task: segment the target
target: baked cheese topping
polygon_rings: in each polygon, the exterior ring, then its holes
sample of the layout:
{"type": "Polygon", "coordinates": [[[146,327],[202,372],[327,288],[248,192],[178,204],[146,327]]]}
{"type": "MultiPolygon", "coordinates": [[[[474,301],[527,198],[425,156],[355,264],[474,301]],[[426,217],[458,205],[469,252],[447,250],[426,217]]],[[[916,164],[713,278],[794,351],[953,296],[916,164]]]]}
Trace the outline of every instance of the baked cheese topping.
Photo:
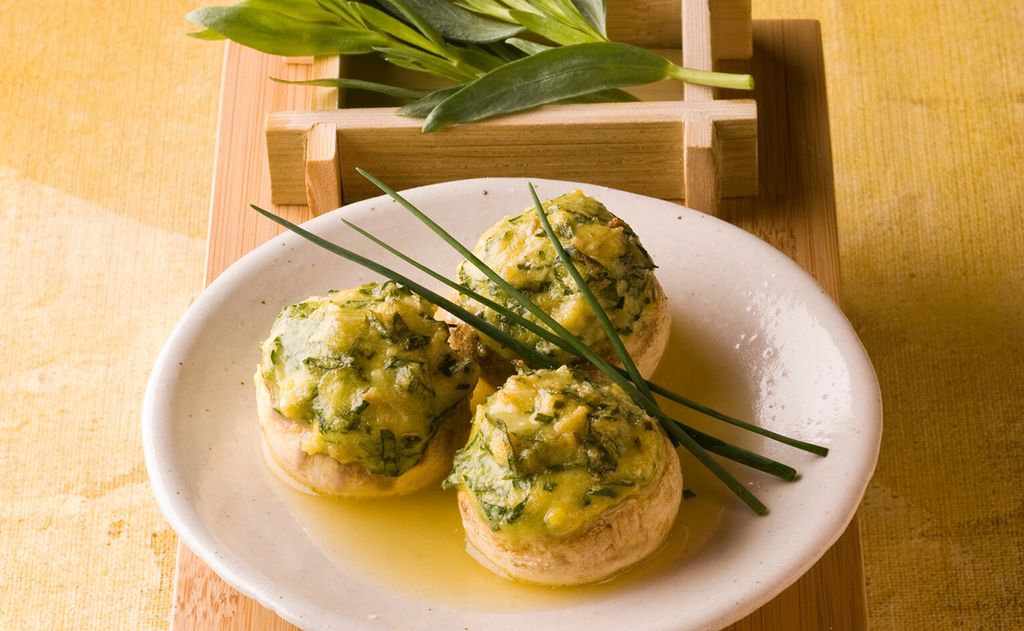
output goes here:
{"type": "Polygon", "coordinates": [[[302,447],[311,455],[323,452],[341,463],[360,462],[372,473],[397,477],[419,462],[442,417],[469,397],[478,379],[478,366],[455,355],[448,346],[448,327],[433,317],[437,307],[393,283],[373,283],[308,299],[284,309],[276,319],[269,336],[261,345],[260,373],[268,387],[274,409],[287,418],[314,428],[302,447]]]}
{"type": "Polygon", "coordinates": [[[557,537],[582,532],[602,513],[654,481],[668,454],[662,432],[653,419],[615,384],[600,384],[580,379],[565,365],[557,370],[539,370],[515,375],[476,409],[469,442],[456,454],[453,471],[445,485],[468,489],[492,529],[506,531],[513,536],[545,534],[557,537]]]}
{"type": "MultiPolygon", "coordinates": [[[[630,227],[607,210],[601,203],[577,190],[543,203],[552,227],[621,336],[629,335],[646,308],[656,299],[654,264],[630,227]]],[[[539,307],[601,354],[611,348],[595,315],[573,279],[560,262],[553,246],[546,235],[533,207],[519,215],[505,217],[482,236],[473,252],[514,287],[532,299],[539,307]]],[[[472,300],[460,297],[462,304],[469,310],[560,363],[570,362],[574,357],[472,300]]],[[[536,321],[469,262],[463,260],[458,269],[458,279],[463,285],[536,321]]],[[[513,353],[485,337],[484,342],[507,358],[512,359],[513,353]]]]}

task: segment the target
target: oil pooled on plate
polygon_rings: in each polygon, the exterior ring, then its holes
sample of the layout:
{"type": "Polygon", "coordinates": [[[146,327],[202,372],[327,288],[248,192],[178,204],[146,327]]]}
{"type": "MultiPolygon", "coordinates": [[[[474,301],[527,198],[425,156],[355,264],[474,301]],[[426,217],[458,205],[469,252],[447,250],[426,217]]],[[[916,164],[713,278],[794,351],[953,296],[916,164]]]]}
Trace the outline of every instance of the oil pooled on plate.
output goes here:
{"type": "Polygon", "coordinates": [[[338,566],[381,588],[413,600],[467,610],[497,612],[563,606],[569,601],[600,599],[606,592],[642,585],[684,559],[685,552],[710,536],[717,521],[716,514],[697,515],[698,505],[692,500],[686,500],[668,540],[661,550],[646,561],[604,583],[572,587],[543,587],[520,584],[494,574],[477,563],[467,553],[455,493],[437,488],[401,497],[372,500],[332,500],[304,494],[287,487],[281,493],[307,533],[328,558],[338,566]]]}
{"type": "MultiPolygon", "coordinates": [[[[715,478],[681,451],[685,488],[697,490],[697,496],[683,501],[679,515],[664,547],[646,561],[603,583],[571,587],[541,587],[517,583],[497,575],[482,567],[467,553],[455,492],[436,488],[397,498],[361,500],[332,500],[299,492],[280,481],[280,495],[312,540],[339,569],[401,597],[437,606],[488,612],[538,610],[597,600],[613,591],[639,589],[670,571],[702,547],[723,525],[724,492],[715,478]]],[[[740,389],[722,382],[724,370],[703,370],[666,358],[672,379],[660,381],[671,387],[684,382],[688,391],[706,394],[708,404],[729,408],[746,403],[740,389]]]]}

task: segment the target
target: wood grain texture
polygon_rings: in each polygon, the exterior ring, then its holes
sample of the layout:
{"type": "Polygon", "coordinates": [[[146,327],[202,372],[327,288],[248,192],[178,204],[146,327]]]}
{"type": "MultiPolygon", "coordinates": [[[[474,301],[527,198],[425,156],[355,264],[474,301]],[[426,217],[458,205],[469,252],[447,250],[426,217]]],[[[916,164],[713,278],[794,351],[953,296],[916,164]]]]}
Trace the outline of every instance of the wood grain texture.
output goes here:
{"type": "MultiPolygon", "coordinates": [[[[722,170],[721,149],[712,117],[699,115],[688,122],[685,130],[683,179],[685,203],[690,207],[711,214],[717,214],[722,193],[722,170]]],[[[692,69],[710,71],[714,67],[718,34],[715,28],[715,13],[719,0],[682,0],[682,66],[692,69]]],[[[688,103],[712,102],[715,97],[714,89],[708,86],[685,83],[683,87],[684,100],[688,103]]],[[[757,162],[749,153],[746,160],[751,163],[757,162]]],[[[756,181],[745,188],[756,188],[756,181]]],[[[757,172],[748,170],[748,174],[757,172]]]]}
{"type": "MultiPolygon", "coordinates": [[[[828,119],[825,99],[820,37],[817,22],[759,22],[755,28],[754,59],[748,63],[760,86],[757,98],[763,100],[760,130],[767,140],[760,145],[763,192],[759,197],[722,202],[722,217],[771,242],[811,272],[821,285],[837,299],[840,294],[828,119]]],[[[259,76],[282,62],[229,45],[226,68],[206,282],[210,281],[232,261],[278,232],[276,225],[245,210],[248,201],[268,203],[269,185],[265,162],[260,165],[262,132],[252,123],[294,97],[269,94],[259,76]]],[[[832,549],[801,579],[755,613],[730,628],[745,631],[787,631],[795,628],[857,631],[866,628],[864,584],[856,519],[832,549]]],[[[292,628],[272,613],[230,588],[185,547],[180,547],[173,622],[176,629],[292,628]]],[[[279,207],[275,208],[299,221],[309,216],[305,207],[279,207]]]]}
{"type": "MultiPolygon", "coordinates": [[[[713,30],[712,7],[716,4],[716,0],[682,0],[682,10],[681,25],[683,37],[682,46],[682,65],[690,69],[709,71],[713,69],[715,60],[714,54],[717,35],[713,30]]],[[[714,99],[714,89],[708,86],[685,83],[684,88],[684,100],[693,102],[708,101],[714,99]]]]}
{"type": "Polygon", "coordinates": [[[707,118],[698,118],[685,126],[686,139],[684,151],[684,200],[688,207],[717,216],[721,197],[721,148],[713,122],[707,118]]]}
{"type": "Polygon", "coordinates": [[[730,141],[721,145],[721,163],[729,168],[718,175],[722,197],[749,195],[757,190],[756,103],[748,99],[708,101],[668,101],[582,105],[558,105],[427,134],[420,133],[420,120],[394,116],[394,108],[373,107],[326,111],[290,111],[269,114],[267,121],[267,143],[271,166],[271,186],[275,204],[301,204],[307,200],[305,168],[311,130],[318,124],[332,124],[338,131],[342,198],[351,203],[378,193],[374,187],[354,173],[357,165],[404,188],[454,179],[485,176],[496,168],[511,176],[531,176],[543,173],[550,177],[594,182],[661,198],[684,198],[684,125],[698,123],[708,128],[699,138],[711,137],[711,127],[727,135],[730,141]]]}
{"type": "Polygon", "coordinates": [[[692,102],[651,102],[556,106],[422,135],[417,120],[394,116],[392,108],[367,108],[314,112],[284,112],[268,116],[267,137],[277,169],[272,171],[273,186],[289,190],[305,159],[308,131],[321,122],[336,126],[340,151],[342,196],[348,203],[376,195],[378,190],[354,172],[357,165],[401,188],[463,178],[480,177],[500,172],[509,176],[541,176],[597,183],[662,198],[677,199],[684,197],[683,172],[684,126],[693,121],[735,123],[750,133],[732,133],[733,142],[724,147],[731,164],[750,166],[736,169],[723,183],[723,197],[756,190],[756,136],[753,125],[757,105],[751,100],[692,102]]]}
{"type": "Polygon", "coordinates": [[[318,123],[311,128],[306,138],[304,173],[307,205],[312,215],[317,216],[342,205],[339,145],[336,125],[330,123],[318,123]]]}
{"type": "Polygon", "coordinates": [[[714,60],[738,60],[749,59],[752,54],[752,5],[751,0],[712,0],[712,13],[715,37],[714,60]]]}
{"type": "MultiPolygon", "coordinates": [[[[680,49],[685,41],[683,34],[676,26],[681,22],[683,0],[645,0],[641,2],[629,2],[622,0],[614,0],[608,3],[607,25],[609,38],[615,41],[623,41],[647,48],[665,48],[680,49]]],[[[717,59],[748,59],[751,54],[751,0],[710,0],[715,6],[713,27],[717,59]]]]}
{"type": "Polygon", "coordinates": [[[759,21],[754,40],[755,56],[751,61],[722,63],[730,70],[751,72],[756,78],[755,96],[762,116],[759,126],[760,191],[757,197],[724,200],[720,210],[721,218],[751,231],[800,262],[837,301],[841,300],[838,254],[831,144],[828,125],[824,62],[822,57],[820,28],[816,21],[759,21]]]}

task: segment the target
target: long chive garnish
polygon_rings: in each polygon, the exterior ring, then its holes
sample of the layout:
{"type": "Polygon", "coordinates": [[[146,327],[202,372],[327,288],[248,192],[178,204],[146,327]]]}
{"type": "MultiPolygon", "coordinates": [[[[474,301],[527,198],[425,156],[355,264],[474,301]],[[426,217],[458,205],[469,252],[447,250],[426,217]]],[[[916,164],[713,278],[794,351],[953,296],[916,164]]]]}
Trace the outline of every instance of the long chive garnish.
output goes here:
{"type": "MultiPolygon", "coordinates": [[[[395,191],[371,174],[357,167],[359,173],[405,208],[474,265],[501,289],[555,332],[546,330],[511,310],[507,313],[521,326],[564,350],[593,363],[594,353],[578,338],[508,283],[447,232],[395,191]]],[[[821,456],[828,455],[828,448],[789,437],[724,414],[695,402],[679,394],[641,378],[646,387],[661,395],[698,412],[771,439],[821,456]]],[[[493,309],[495,304],[474,292],[473,299],[493,309]]],[[[462,285],[455,286],[447,279],[435,274],[430,275],[460,292],[462,285]]],[[[628,374],[627,370],[614,367],[617,371],[628,374]]],[[[397,252],[392,248],[387,248],[392,253],[397,252]]],[[[412,264],[407,257],[400,257],[412,264]]],[[[383,246],[378,240],[374,239],[377,244],[383,246]]]]}
{"type": "Polygon", "coordinates": [[[589,360],[596,355],[574,335],[488,266],[483,261],[445,230],[393,189],[366,171],[357,167],[356,171],[387,194],[460,254],[510,297],[532,314],[573,347],[576,352],[589,360]]]}
{"type": "MultiPolygon", "coordinates": [[[[342,218],[343,223],[388,252],[436,280],[495,311],[554,345],[583,359],[565,340],[521,315],[465,286],[457,283],[413,259],[373,234],[342,218]]],[[[655,393],[709,416],[777,441],[824,457],[829,453],[827,448],[795,439],[729,416],[694,401],[648,380],[643,382],[655,393]]],[[[770,470],[760,467],[754,467],[791,481],[796,473],[791,467],[772,461],[774,465],[770,470]]],[[[677,419],[673,419],[688,431],[692,429],[677,419]]],[[[615,367],[619,372],[628,375],[626,369],[615,367]]],[[[701,446],[708,449],[696,435],[695,437],[701,446]]]]}
{"type": "Polygon", "coordinates": [[[461,243],[393,189],[364,170],[357,168],[358,172],[391,197],[461,254],[501,289],[577,349],[588,360],[628,394],[649,413],[659,419],[668,434],[681,443],[745,503],[760,516],[767,512],[767,507],[717,462],[686,433],[662,412],[651,396],[647,396],[603,359],[594,353],[574,335],[512,286],[461,243]]]}
{"type": "MultiPolygon", "coordinates": [[[[557,368],[556,362],[544,356],[477,316],[406,277],[376,262],[330,242],[296,225],[253,204],[253,209],[269,219],[320,247],[403,285],[412,292],[448,311],[513,351],[533,368],[557,368]]],[[[783,464],[723,442],[696,430],[688,429],[694,433],[694,438],[708,449],[742,464],[785,479],[792,479],[792,469],[783,464]]]]}
{"type": "MultiPolygon", "coordinates": [[[[605,367],[616,374],[608,377],[617,383],[625,379],[602,358],[595,353],[581,340],[510,284],[455,238],[393,189],[366,171],[357,167],[359,173],[397,202],[471,263],[499,288],[548,327],[559,337],[572,348],[573,352],[605,371],[605,367]]],[[[622,387],[628,392],[636,389],[630,384],[622,387]]]]}
{"type": "Polygon", "coordinates": [[[553,230],[544,208],[531,182],[527,184],[535,205],[537,214],[544,231],[560,259],[581,293],[591,307],[612,346],[634,384],[647,398],[653,400],[653,395],[625,347],[614,325],[603,308],[553,230]]]}
{"type": "Polygon", "coordinates": [[[569,255],[555,234],[533,186],[530,182],[528,186],[536,207],[536,211],[546,234],[563,264],[576,283],[581,293],[590,304],[615,351],[631,379],[644,394],[653,399],[652,388],[665,397],[720,420],[821,456],[827,455],[828,449],[823,447],[784,436],[720,413],[643,379],[625,347],[615,327],[582,276],[569,255]]]}
{"type": "Polygon", "coordinates": [[[758,514],[765,514],[768,510],[752,493],[730,474],[702,448],[697,444],[695,440],[664,413],[655,401],[651,392],[621,340],[615,327],[582,276],[550,225],[547,215],[531,182],[528,186],[536,208],[536,212],[545,232],[566,269],[593,310],[620,360],[632,379],[635,386],[650,404],[646,408],[659,419],[666,432],[678,441],[758,514]]]}
{"type": "Polygon", "coordinates": [[[795,480],[797,473],[796,469],[767,457],[731,444],[687,426],[675,419],[668,419],[676,423],[704,449],[728,459],[787,481],[795,480]]]}
{"type": "Polygon", "coordinates": [[[829,449],[823,446],[793,438],[727,415],[689,399],[679,394],[650,381],[645,381],[652,391],[664,397],[710,417],[771,439],[816,455],[824,457],[828,455],[829,449]]]}
{"type": "Polygon", "coordinates": [[[414,293],[468,322],[472,321],[474,327],[502,344],[512,348],[527,362],[546,368],[556,368],[555,362],[531,348],[519,342],[501,330],[433,291],[407,277],[365,257],[331,242],[255,205],[249,206],[265,217],[324,249],[399,283],[414,293]]]}
{"type": "MultiPolygon", "coordinates": [[[[470,289],[451,280],[410,257],[368,231],[342,218],[343,223],[388,252],[438,281],[468,297],[479,302],[572,353],[572,349],[562,339],[504,306],[489,299],[470,289]]],[[[676,419],[671,419],[677,423],[702,447],[707,450],[737,462],[788,481],[792,481],[796,475],[796,470],[782,463],[730,444],[686,425],[676,419]]]]}
{"type": "Polygon", "coordinates": [[[408,264],[445,285],[482,304],[495,311],[517,316],[525,323],[529,324],[535,334],[549,333],[542,328],[509,310],[504,306],[452,280],[403,253],[393,246],[360,227],[342,218],[342,223],[356,231],[364,237],[408,264]]]}

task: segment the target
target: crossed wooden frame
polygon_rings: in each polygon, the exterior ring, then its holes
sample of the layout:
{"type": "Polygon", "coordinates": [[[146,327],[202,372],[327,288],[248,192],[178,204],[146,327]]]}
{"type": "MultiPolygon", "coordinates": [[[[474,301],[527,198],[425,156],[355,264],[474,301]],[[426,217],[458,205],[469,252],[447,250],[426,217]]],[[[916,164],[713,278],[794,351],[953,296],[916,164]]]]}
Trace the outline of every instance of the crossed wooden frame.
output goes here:
{"type": "MultiPolygon", "coordinates": [[[[642,102],[554,105],[507,117],[421,134],[421,120],[396,116],[392,107],[338,107],[346,97],[336,89],[317,88],[309,110],[273,112],[267,118],[267,147],[273,203],[307,205],[314,216],[379,192],[354,171],[361,166],[398,189],[456,179],[493,176],[538,177],[590,182],[679,202],[714,215],[722,198],[757,195],[758,187],[757,142],[757,106],[753,99],[720,98],[712,88],[668,81],[635,89],[642,102]]],[[[620,0],[609,5],[608,28],[612,39],[651,48],[687,67],[711,71],[719,60],[751,58],[751,0],[620,0]]],[[[341,57],[319,57],[291,62],[312,64],[313,78],[348,76],[353,66],[341,57]]],[[[382,72],[398,74],[405,72],[381,65],[371,70],[378,81],[382,72]]]]}

